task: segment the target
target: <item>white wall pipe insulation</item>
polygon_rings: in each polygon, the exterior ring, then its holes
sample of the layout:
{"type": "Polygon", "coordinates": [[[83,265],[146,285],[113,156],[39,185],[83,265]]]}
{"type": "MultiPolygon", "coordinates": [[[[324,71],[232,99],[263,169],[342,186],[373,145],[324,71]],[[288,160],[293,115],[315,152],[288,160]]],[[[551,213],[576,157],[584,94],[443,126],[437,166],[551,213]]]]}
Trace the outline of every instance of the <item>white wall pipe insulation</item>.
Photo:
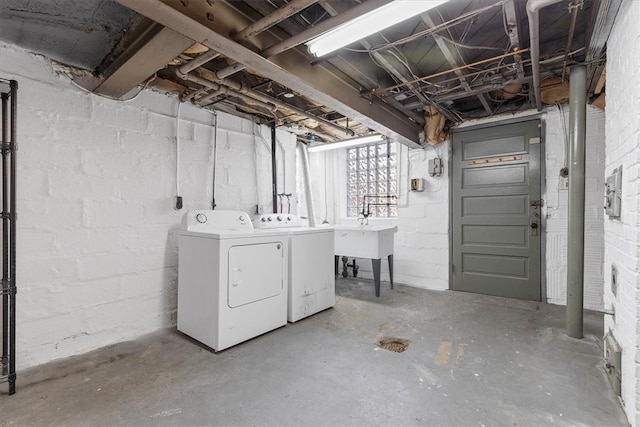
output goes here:
{"type": "Polygon", "coordinates": [[[305,144],[298,142],[298,149],[300,150],[301,158],[303,179],[304,185],[305,197],[307,209],[307,214],[310,227],[316,227],[315,212],[311,188],[310,170],[308,154],[307,147],[305,144]]]}

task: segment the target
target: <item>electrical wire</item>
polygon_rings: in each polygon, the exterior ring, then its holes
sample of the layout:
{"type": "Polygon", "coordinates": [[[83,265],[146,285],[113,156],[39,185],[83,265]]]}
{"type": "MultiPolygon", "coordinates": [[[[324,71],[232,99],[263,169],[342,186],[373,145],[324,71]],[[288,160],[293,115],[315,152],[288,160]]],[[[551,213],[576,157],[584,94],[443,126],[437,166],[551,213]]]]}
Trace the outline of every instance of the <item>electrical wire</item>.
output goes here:
{"type": "Polygon", "coordinates": [[[503,53],[507,53],[508,51],[500,48],[485,46],[479,46],[469,45],[457,42],[453,40],[443,36],[440,36],[443,40],[458,47],[465,48],[463,49],[480,50],[491,50],[498,51],[503,53]]]}
{"type": "Polygon", "coordinates": [[[377,46],[372,49],[374,51],[380,50],[394,46],[405,44],[432,34],[467,21],[495,7],[503,5],[504,1],[503,0],[493,4],[459,16],[451,20],[419,32],[413,34],[404,38],[377,46]]]}

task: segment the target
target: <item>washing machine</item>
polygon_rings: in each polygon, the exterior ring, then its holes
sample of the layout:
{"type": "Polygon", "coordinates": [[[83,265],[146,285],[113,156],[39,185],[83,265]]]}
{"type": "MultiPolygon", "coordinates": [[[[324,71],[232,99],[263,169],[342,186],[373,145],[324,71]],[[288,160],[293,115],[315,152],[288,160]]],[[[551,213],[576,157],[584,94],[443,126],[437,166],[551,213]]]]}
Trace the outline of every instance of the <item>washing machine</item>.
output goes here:
{"type": "Polygon", "coordinates": [[[198,210],[185,213],[179,235],[178,296],[177,327],[180,331],[217,351],[225,349],[285,325],[287,321],[288,233],[278,230],[256,233],[248,215],[242,211],[198,210]]]}
{"type": "Polygon", "coordinates": [[[287,318],[289,322],[294,322],[322,311],[335,305],[334,247],[334,229],[327,227],[304,227],[301,220],[298,216],[290,214],[265,214],[256,219],[255,228],[262,232],[269,232],[275,230],[279,230],[287,233],[289,237],[287,318]]]}

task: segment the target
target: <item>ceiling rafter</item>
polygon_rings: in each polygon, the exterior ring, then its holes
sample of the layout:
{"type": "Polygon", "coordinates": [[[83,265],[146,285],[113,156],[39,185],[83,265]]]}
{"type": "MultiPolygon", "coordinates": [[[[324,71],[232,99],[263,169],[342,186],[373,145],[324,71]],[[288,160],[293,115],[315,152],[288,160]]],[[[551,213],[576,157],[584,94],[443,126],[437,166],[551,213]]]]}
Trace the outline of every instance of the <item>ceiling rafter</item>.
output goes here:
{"type": "MultiPolygon", "coordinates": [[[[179,10],[173,7],[180,7],[181,3],[168,5],[159,0],[117,0],[122,4],[153,20],[171,28],[175,31],[223,54],[228,58],[246,65],[253,70],[259,70],[261,75],[282,84],[300,94],[321,103],[338,112],[384,135],[410,146],[420,146],[419,137],[420,126],[410,120],[401,112],[383,103],[372,103],[361,97],[358,89],[353,87],[350,83],[321,65],[312,66],[301,52],[294,49],[282,53],[273,59],[269,60],[261,56],[257,52],[237,43],[215,29],[217,23],[222,23],[223,27],[246,28],[246,18],[238,16],[238,12],[223,2],[215,3],[217,19],[212,22],[196,13],[196,9],[188,9],[193,4],[194,8],[200,6],[193,2],[179,10]]],[[[260,39],[264,33],[252,39],[257,47],[270,44],[272,40],[260,39]]]]}

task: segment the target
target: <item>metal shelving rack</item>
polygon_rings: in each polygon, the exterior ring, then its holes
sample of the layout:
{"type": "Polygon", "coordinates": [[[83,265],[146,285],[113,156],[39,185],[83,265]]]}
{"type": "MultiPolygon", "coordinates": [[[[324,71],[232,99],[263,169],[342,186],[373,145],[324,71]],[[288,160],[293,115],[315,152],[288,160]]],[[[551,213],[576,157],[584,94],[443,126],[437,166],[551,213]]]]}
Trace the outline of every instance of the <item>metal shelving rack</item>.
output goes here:
{"type": "Polygon", "coordinates": [[[2,263],[2,275],[0,293],[2,301],[0,322],[2,330],[2,352],[0,362],[0,383],[9,382],[8,395],[15,394],[16,372],[15,350],[16,296],[16,180],[17,111],[17,93],[18,85],[17,81],[0,79],[1,111],[1,134],[2,138],[0,147],[1,155],[1,197],[2,263]]]}

